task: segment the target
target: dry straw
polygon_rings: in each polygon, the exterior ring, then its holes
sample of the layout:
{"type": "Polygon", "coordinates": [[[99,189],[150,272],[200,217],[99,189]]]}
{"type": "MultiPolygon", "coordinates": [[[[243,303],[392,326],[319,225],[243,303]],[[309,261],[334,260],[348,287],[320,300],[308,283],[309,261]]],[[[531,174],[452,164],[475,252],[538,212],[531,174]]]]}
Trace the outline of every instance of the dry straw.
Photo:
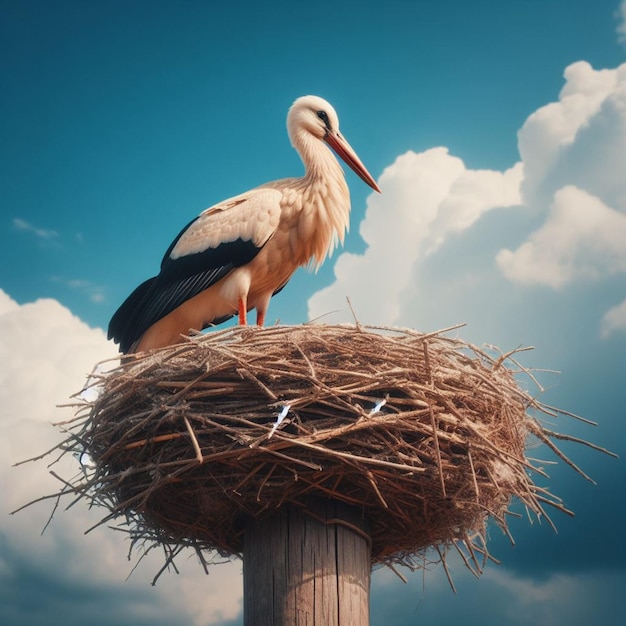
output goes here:
{"type": "Polygon", "coordinates": [[[164,547],[168,564],[185,547],[194,547],[200,556],[211,549],[226,557],[241,555],[246,524],[289,503],[304,507],[310,496],[329,497],[358,507],[369,524],[373,564],[421,566],[431,546],[441,555],[453,545],[473,572],[479,574],[488,555],[485,539],[486,522],[491,518],[506,532],[509,507],[516,498],[536,516],[549,520],[546,506],[568,513],[560,499],[532,481],[544,472],[525,456],[529,436],[537,439],[582,474],[556,446],[554,440],[583,441],[546,430],[538,418],[564,413],[540,403],[518,383],[520,371],[534,388],[537,384],[531,373],[520,367],[514,353],[494,356],[444,333],[423,334],[408,330],[357,326],[310,325],[228,329],[192,338],[184,344],[133,357],[98,382],[103,389],[94,402],[83,404],[74,420],[64,425],[69,437],[58,448],[66,453],[88,452],[96,467],[64,483],[56,498],[75,495],[107,510],[102,523],[120,519],[136,544],[164,547]]]}

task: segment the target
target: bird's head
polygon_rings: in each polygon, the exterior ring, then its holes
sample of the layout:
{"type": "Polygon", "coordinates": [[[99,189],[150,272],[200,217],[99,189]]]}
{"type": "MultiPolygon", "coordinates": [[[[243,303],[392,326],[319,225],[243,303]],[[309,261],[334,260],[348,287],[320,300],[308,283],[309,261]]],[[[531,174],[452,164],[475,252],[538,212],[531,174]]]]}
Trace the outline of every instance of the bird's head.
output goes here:
{"type": "Polygon", "coordinates": [[[323,140],[329,129],[339,132],[339,122],[337,114],[335,110],[330,103],[320,97],[312,95],[307,95],[299,98],[294,102],[289,111],[287,119],[287,127],[290,138],[292,142],[296,134],[304,130],[319,139],[323,140]]]}
{"type": "Polygon", "coordinates": [[[339,120],[336,112],[332,105],[322,98],[314,95],[299,97],[290,108],[287,118],[287,128],[292,145],[298,149],[299,142],[297,138],[304,133],[318,140],[326,142],[345,163],[367,184],[380,193],[379,187],[348,142],[339,132],[339,120]]]}

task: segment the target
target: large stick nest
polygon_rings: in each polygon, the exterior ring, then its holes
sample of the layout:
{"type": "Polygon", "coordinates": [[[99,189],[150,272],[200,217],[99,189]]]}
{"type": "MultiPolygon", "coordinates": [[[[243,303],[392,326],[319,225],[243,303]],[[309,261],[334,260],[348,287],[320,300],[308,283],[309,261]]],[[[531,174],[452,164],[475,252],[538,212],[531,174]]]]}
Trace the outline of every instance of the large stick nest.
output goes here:
{"type": "Polygon", "coordinates": [[[84,448],[92,457],[96,468],[65,488],[109,509],[104,521],[122,516],[134,539],[163,545],[172,553],[182,546],[216,550],[223,555],[241,555],[246,524],[290,503],[305,507],[308,497],[325,496],[359,507],[369,526],[373,563],[418,565],[428,547],[465,546],[468,566],[481,571],[475,553],[486,555],[485,528],[490,516],[506,531],[506,515],[514,497],[538,516],[545,517],[545,504],[566,511],[559,499],[533,483],[533,475],[543,473],[524,456],[528,437],[532,434],[573,465],[554,445],[552,438],[569,438],[545,430],[534,413],[555,413],[540,404],[515,380],[520,368],[513,355],[492,356],[461,341],[436,333],[428,335],[405,330],[347,326],[306,325],[294,327],[234,328],[193,338],[183,344],[130,358],[99,382],[103,391],[69,427],[68,449],[84,448]]]}

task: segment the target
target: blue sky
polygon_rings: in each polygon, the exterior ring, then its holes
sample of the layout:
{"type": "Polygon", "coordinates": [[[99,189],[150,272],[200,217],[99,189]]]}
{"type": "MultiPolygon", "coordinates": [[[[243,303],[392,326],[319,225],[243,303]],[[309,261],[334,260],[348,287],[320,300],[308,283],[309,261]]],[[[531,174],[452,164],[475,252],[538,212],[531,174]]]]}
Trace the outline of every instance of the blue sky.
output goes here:
{"type": "MultiPolygon", "coordinates": [[[[378,197],[348,170],[353,209],[346,244],[315,274],[300,269],[269,307],[268,320],[295,324],[322,315],[328,323],[352,319],[344,298],[349,295],[362,322],[405,326],[428,331],[465,321],[462,338],[508,350],[522,344],[536,347],[523,358],[526,365],[562,372],[541,374],[545,401],[599,422],[597,429],[559,418],[557,428],[626,454],[626,175],[626,4],[617,0],[346,2],[231,2],[29,2],[0,0],[0,189],[0,405],[0,480],[4,497],[0,509],[0,622],[9,624],[116,623],[240,624],[241,564],[219,565],[205,579],[192,559],[151,589],[154,561],[149,560],[127,581],[126,544],[107,528],[83,537],[93,513],[71,509],[40,537],[48,512],[44,506],[17,518],[4,514],[54,484],[41,465],[12,470],[9,465],[54,444],[56,431],[47,424],[68,414],[57,407],[79,388],[94,363],[115,353],[102,334],[113,311],[137,284],[156,272],[161,256],[181,227],[207,206],[271,179],[301,174],[302,167],[286,136],[285,115],[295,97],[314,92],[335,105],[343,132],[383,189],[378,197]]],[[[466,624],[616,624],[624,606],[624,463],[574,446],[565,448],[599,484],[593,487],[561,465],[549,466],[551,488],[577,513],[574,519],[556,514],[557,536],[546,526],[513,520],[514,548],[493,529],[490,548],[502,562],[476,581],[459,565],[455,570],[456,595],[451,594],[440,567],[410,576],[406,586],[386,570],[374,573],[371,624],[447,624],[462,618],[466,624]]],[[[532,455],[552,459],[538,448],[532,455]]]]}

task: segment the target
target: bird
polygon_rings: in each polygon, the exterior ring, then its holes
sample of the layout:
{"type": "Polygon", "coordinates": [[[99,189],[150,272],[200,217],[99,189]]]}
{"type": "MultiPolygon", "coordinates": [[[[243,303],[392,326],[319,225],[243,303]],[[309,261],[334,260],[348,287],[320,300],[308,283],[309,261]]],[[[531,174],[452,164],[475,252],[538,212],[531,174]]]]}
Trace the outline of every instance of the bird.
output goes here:
{"type": "Polygon", "coordinates": [[[263,326],[271,297],[283,289],[298,266],[308,266],[317,269],[338,244],[342,244],[349,225],[350,197],[344,173],[335,155],[341,158],[369,187],[380,193],[379,187],[339,129],[339,118],[331,104],[319,96],[309,95],[297,98],[288,110],[287,130],[290,141],[302,160],[305,170],[304,176],[272,181],[209,207],[184,227],[165,252],[157,275],[140,284],[117,309],[109,322],[108,337],[118,343],[120,352],[126,355],[181,343],[190,333],[223,323],[237,314],[239,325],[247,325],[247,313],[256,308],[256,325],[263,326]]]}

